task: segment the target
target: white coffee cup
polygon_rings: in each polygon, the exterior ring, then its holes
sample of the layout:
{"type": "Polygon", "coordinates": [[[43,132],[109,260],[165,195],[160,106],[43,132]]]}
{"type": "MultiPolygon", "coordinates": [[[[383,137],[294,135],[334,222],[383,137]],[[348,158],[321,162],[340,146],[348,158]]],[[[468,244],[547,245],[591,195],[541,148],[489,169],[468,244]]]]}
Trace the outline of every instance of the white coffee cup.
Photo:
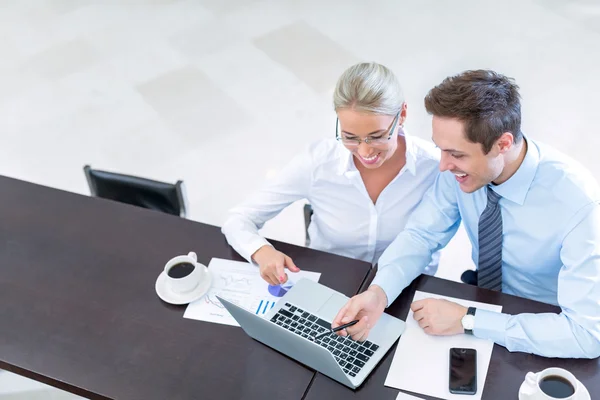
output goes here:
{"type": "Polygon", "coordinates": [[[581,383],[577,380],[573,374],[566,370],[561,368],[548,368],[537,373],[529,372],[526,375],[525,381],[521,387],[519,394],[519,400],[554,400],[558,399],[563,400],[575,400],[584,399],[583,394],[584,390],[581,383]],[[564,379],[570,383],[574,389],[574,392],[571,396],[558,398],[545,393],[540,386],[540,383],[549,376],[558,376],[564,379]]]}
{"type": "Polygon", "coordinates": [[[208,273],[207,267],[197,261],[197,255],[193,252],[191,252],[187,255],[183,255],[175,257],[168,261],[165,266],[164,271],[165,272],[167,285],[170,290],[175,293],[182,294],[187,293],[195,289],[203,279],[207,279],[208,273]],[[193,265],[194,269],[187,275],[179,278],[170,276],[169,273],[172,267],[183,263],[188,263],[193,265]]]}

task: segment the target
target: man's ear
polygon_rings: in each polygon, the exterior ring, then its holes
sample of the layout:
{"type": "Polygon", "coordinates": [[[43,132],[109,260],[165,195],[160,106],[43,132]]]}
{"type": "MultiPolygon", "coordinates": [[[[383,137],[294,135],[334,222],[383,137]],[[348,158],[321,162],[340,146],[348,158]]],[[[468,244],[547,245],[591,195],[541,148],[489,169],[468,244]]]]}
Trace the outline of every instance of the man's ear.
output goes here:
{"type": "Polygon", "coordinates": [[[504,132],[496,142],[496,145],[501,155],[505,153],[511,149],[514,143],[514,137],[512,133],[510,132],[504,132]]]}

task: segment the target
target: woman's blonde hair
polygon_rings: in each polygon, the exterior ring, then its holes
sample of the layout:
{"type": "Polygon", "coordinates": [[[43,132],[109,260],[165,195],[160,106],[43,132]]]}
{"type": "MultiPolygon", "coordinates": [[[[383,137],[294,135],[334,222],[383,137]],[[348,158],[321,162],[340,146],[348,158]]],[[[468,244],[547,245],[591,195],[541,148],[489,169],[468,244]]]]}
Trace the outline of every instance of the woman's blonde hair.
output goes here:
{"type": "Polygon", "coordinates": [[[360,112],[370,113],[384,115],[396,115],[401,109],[404,102],[404,95],[400,84],[397,78],[391,70],[380,64],[372,62],[370,63],[360,63],[352,66],[345,71],[339,78],[334,91],[333,100],[335,110],[350,108],[360,112]]]}

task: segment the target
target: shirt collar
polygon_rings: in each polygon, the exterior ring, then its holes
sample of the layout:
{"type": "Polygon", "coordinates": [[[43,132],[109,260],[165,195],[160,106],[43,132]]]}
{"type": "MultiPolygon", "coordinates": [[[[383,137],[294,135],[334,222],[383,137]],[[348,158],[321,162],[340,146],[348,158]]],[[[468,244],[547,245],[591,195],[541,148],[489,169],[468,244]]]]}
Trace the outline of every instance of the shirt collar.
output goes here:
{"type": "MultiPolygon", "coordinates": [[[[416,175],[417,150],[417,145],[409,134],[408,135],[404,129],[404,135],[401,135],[405,138],[406,150],[405,159],[406,157],[405,167],[413,176],[416,175]]],[[[353,155],[341,142],[337,142],[341,153],[339,166],[338,167],[338,174],[341,175],[347,172],[356,171],[356,167],[353,161],[353,155]]]]}
{"type": "Polygon", "coordinates": [[[499,185],[495,186],[492,185],[493,190],[504,198],[505,198],[520,205],[523,205],[536,173],[539,164],[540,158],[539,150],[533,141],[523,136],[523,140],[525,140],[527,144],[527,151],[523,161],[514,175],[510,177],[507,181],[499,185]]]}

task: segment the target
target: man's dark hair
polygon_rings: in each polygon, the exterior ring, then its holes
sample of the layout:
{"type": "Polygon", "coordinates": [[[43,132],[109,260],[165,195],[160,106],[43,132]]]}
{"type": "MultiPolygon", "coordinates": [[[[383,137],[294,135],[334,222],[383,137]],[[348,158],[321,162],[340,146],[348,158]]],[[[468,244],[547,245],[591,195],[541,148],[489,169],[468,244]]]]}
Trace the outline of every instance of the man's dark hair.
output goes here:
{"type": "Polygon", "coordinates": [[[431,89],[425,98],[425,106],[428,113],[436,116],[454,118],[464,122],[466,138],[471,142],[481,144],[485,154],[489,153],[493,145],[503,133],[508,132],[512,133],[517,143],[522,139],[521,126],[521,110],[519,88],[512,79],[490,70],[471,70],[445,79],[442,83],[431,89]]]}

